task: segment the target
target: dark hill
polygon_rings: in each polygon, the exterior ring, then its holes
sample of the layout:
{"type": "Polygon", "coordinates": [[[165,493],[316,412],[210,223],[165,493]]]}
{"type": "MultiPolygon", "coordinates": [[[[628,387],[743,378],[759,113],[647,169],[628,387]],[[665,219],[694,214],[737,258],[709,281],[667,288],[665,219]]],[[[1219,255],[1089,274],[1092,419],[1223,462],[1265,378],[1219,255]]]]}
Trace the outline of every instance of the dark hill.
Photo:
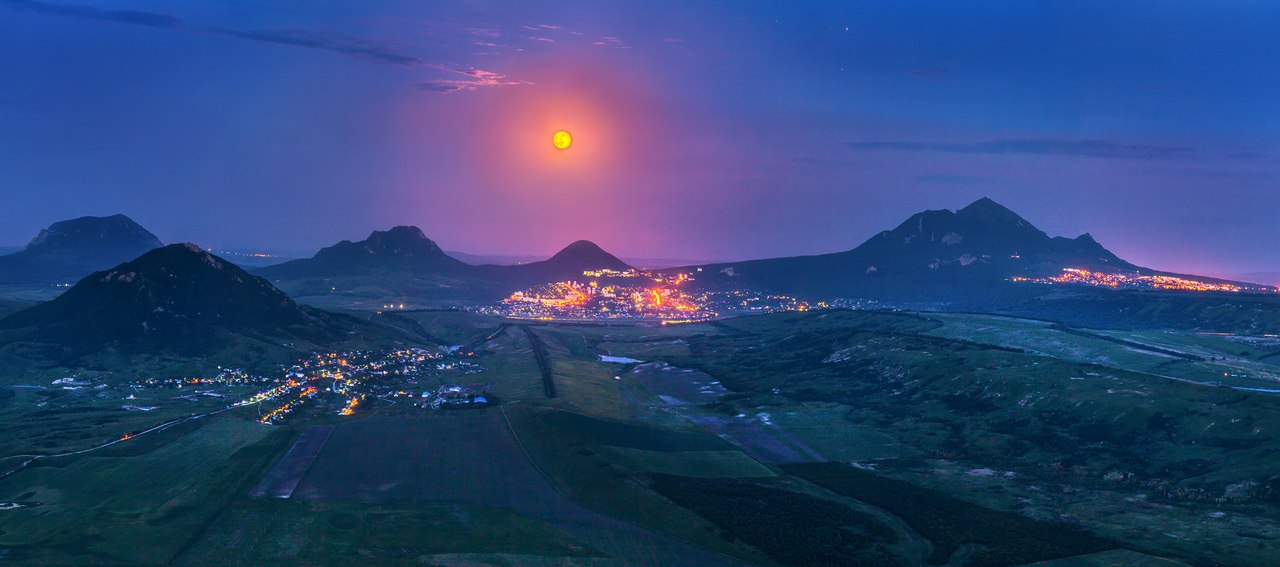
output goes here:
{"type": "Polygon", "coordinates": [[[580,240],[570,244],[547,260],[511,266],[482,266],[482,272],[487,278],[514,286],[512,290],[542,283],[575,279],[581,279],[584,271],[606,269],[621,271],[631,269],[629,265],[592,242],[585,240],[580,240]]]}
{"type": "Polygon", "coordinates": [[[90,275],[57,298],[0,319],[0,330],[18,331],[22,337],[63,347],[68,355],[89,353],[108,346],[126,352],[172,352],[188,356],[218,351],[234,338],[245,337],[276,343],[286,340],[325,342],[343,334],[332,324],[338,316],[302,307],[264,280],[191,244],[175,244],[148,252],[136,259],[90,275]]]}
{"type": "Polygon", "coordinates": [[[491,301],[532,285],[581,277],[584,271],[598,269],[626,270],[627,264],[593,243],[585,240],[574,242],[549,259],[517,265],[471,265],[451,257],[416,227],[402,226],[386,231],[374,231],[367,240],[356,242],[344,241],[323,249],[313,257],[259,269],[254,272],[269,279],[296,297],[333,299],[340,298],[339,302],[373,304],[382,299],[419,301],[426,300],[491,301]]]}
{"type": "Polygon", "coordinates": [[[58,222],[41,231],[23,250],[0,258],[0,283],[59,283],[77,280],[92,272],[104,269],[133,258],[162,245],[156,236],[126,216],[118,214],[106,217],[89,216],[58,222]]]}
{"type": "Polygon", "coordinates": [[[898,275],[915,275],[926,271],[959,272],[986,272],[1002,277],[1020,273],[1057,273],[1063,267],[1074,266],[1105,270],[1118,269],[1131,270],[1137,268],[1118,258],[1086,234],[1073,239],[1060,237],[1052,238],[1010,210],[987,198],[983,198],[958,211],[940,210],[916,214],[893,230],[882,232],[855,249],[844,254],[849,261],[866,263],[865,270],[887,277],[898,275]]]}
{"type": "Polygon", "coordinates": [[[545,265],[586,269],[604,269],[623,270],[630,269],[630,266],[615,256],[607,252],[593,242],[586,240],[579,240],[570,244],[547,260],[540,263],[545,265]]]}
{"type": "Polygon", "coordinates": [[[454,273],[466,270],[470,266],[446,254],[437,244],[426,237],[417,226],[399,226],[386,231],[373,231],[367,239],[358,242],[344,241],[321,250],[312,258],[296,260],[258,270],[259,274],[271,279],[290,279],[348,275],[373,271],[388,271],[419,274],[426,273],[454,273]]]}

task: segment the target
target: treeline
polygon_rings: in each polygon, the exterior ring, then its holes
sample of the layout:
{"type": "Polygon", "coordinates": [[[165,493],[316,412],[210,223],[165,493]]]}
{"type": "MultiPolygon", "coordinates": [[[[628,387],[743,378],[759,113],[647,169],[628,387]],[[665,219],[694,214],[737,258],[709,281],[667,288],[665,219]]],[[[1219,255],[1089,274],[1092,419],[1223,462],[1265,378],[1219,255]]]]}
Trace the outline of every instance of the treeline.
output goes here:
{"type": "Polygon", "coordinates": [[[519,325],[529,339],[535,357],[539,367],[543,382],[545,392],[548,398],[556,398],[556,390],[552,375],[550,363],[545,345],[540,337],[531,329],[526,325],[519,325]]]}

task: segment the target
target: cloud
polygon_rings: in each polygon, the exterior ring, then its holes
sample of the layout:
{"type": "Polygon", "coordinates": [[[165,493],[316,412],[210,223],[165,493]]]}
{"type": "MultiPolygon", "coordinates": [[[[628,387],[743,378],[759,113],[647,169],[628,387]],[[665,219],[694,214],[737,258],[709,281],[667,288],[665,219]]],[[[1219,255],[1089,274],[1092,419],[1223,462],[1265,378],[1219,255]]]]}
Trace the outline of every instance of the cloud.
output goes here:
{"type": "Polygon", "coordinates": [[[629,49],[631,46],[617,36],[604,36],[593,42],[594,45],[599,46],[625,49],[629,49]]]}
{"type": "Polygon", "coordinates": [[[509,79],[502,74],[473,67],[452,67],[433,63],[430,67],[452,74],[464,77],[460,79],[435,79],[416,82],[414,86],[417,90],[445,94],[457,92],[475,91],[481,88],[529,85],[534,83],[527,81],[509,79]]]}
{"type": "MultiPolygon", "coordinates": [[[[0,0],[0,4],[20,11],[76,19],[116,23],[164,30],[224,36],[254,42],[326,51],[380,63],[404,66],[425,66],[457,76],[453,78],[430,79],[415,83],[414,88],[425,92],[447,93],[473,91],[483,88],[533,84],[527,81],[509,79],[505,75],[469,66],[453,66],[437,63],[429,63],[415,56],[403,53],[381,43],[332,31],[323,31],[295,28],[289,29],[245,30],[193,24],[171,15],[133,10],[111,10],[82,5],[50,3],[33,0],[0,0]]],[[[484,25],[462,29],[477,42],[492,46],[502,33],[496,26],[484,25]]],[[[560,28],[547,24],[537,24],[538,30],[556,30],[560,28]]]]}
{"type": "Polygon", "coordinates": [[[160,13],[130,10],[112,10],[82,5],[49,3],[32,0],[0,0],[0,3],[16,10],[76,19],[116,23],[165,30],[226,36],[256,42],[305,48],[332,52],[381,63],[400,65],[417,65],[423,63],[422,59],[402,53],[379,43],[335,32],[324,32],[301,29],[263,30],[241,30],[210,26],[192,25],[177,17],[160,13]]]}
{"type": "Polygon", "coordinates": [[[873,141],[847,143],[848,147],[859,149],[875,149],[905,151],[943,152],[973,154],[1016,154],[1055,155],[1138,160],[1165,160],[1195,158],[1201,155],[1197,149],[1187,147],[1120,143],[1103,140],[1087,140],[1048,138],[1027,138],[1023,139],[1001,139],[973,142],[958,142],[873,141]]]}
{"type": "Polygon", "coordinates": [[[323,50],[344,54],[377,62],[401,65],[417,65],[423,63],[422,59],[401,53],[374,42],[333,32],[322,32],[300,29],[253,31],[243,31],[205,27],[202,31],[261,42],[323,50]]]}
{"type": "Polygon", "coordinates": [[[20,11],[27,11],[49,15],[92,20],[107,21],[160,29],[180,29],[185,26],[180,19],[169,15],[131,10],[109,10],[88,6],[46,3],[30,0],[0,0],[0,2],[20,11]]]}
{"type": "Polygon", "coordinates": [[[445,94],[464,90],[465,86],[461,81],[441,80],[428,80],[415,83],[415,88],[421,91],[440,93],[445,94]]]}
{"type": "Polygon", "coordinates": [[[483,25],[479,26],[462,28],[465,32],[474,37],[490,39],[498,39],[501,35],[501,30],[495,25],[483,25]]]}

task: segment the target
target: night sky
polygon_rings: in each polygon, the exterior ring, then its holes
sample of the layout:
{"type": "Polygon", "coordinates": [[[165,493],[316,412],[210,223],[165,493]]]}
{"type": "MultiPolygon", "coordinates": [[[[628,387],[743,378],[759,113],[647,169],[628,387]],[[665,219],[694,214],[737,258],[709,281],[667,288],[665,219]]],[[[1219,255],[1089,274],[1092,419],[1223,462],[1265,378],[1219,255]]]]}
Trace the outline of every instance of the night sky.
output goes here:
{"type": "Polygon", "coordinates": [[[1091,234],[1123,258],[1152,267],[1217,276],[1280,269],[1280,2],[901,2],[859,3],[637,2],[433,2],[409,1],[182,2],[117,0],[77,3],[0,0],[0,245],[21,245],[50,222],[81,215],[126,213],[165,240],[235,248],[311,249],[399,224],[416,224],[446,249],[488,254],[546,254],[583,237],[625,257],[737,259],[847,250],[921,209],[957,208],[988,195],[1053,235],[1091,234]],[[575,138],[566,152],[551,147],[551,134],[562,127],[575,138]]]}

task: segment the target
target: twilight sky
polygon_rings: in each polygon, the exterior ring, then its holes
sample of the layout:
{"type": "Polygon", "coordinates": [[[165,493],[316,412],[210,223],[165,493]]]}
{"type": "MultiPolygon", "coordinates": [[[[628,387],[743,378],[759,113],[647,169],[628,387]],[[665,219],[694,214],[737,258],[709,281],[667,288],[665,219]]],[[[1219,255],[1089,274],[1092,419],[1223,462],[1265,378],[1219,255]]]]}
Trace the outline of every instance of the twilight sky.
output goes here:
{"type": "Polygon", "coordinates": [[[53,221],[88,214],[126,213],[168,242],[189,240],[213,247],[311,249],[398,224],[416,224],[446,249],[498,254],[547,253],[585,237],[624,257],[735,259],[846,250],[922,209],[957,208],[985,195],[1010,207],[1052,235],[1091,234],[1123,258],[1154,268],[1220,275],[1280,269],[1280,3],[1270,2],[742,2],[422,2],[414,0],[223,2],[0,0],[0,245],[20,245],[53,221]],[[575,136],[568,152],[551,148],[551,133],[563,127],[575,136]]]}

